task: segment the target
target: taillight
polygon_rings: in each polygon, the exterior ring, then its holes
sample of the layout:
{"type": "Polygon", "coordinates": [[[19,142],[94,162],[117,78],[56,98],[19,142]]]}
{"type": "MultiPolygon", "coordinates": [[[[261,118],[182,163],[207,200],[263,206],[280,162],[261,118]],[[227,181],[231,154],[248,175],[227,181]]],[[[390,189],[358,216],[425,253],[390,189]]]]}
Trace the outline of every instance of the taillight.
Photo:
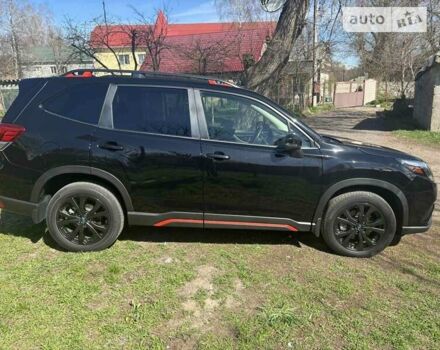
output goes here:
{"type": "Polygon", "coordinates": [[[0,151],[6,148],[7,145],[14,141],[22,134],[27,130],[23,127],[18,125],[12,124],[0,124],[0,151]]]}

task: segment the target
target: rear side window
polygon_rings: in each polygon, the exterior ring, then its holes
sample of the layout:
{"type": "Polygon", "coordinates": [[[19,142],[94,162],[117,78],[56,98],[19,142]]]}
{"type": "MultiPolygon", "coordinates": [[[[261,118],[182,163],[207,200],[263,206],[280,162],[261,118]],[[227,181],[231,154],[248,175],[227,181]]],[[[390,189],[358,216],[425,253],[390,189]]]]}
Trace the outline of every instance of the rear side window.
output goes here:
{"type": "Polygon", "coordinates": [[[67,89],[46,101],[43,105],[44,109],[48,111],[64,117],[91,124],[98,124],[98,123],[108,86],[107,84],[78,84],[67,89]]]}
{"type": "Polygon", "coordinates": [[[113,102],[113,120],[114,128],[118,129],[143,132],[180,136],[191,136],[190,118],[189,107],[188,94],[186,89],[161,88],[134,86],[119,86],[115,95],[113,102]]]}

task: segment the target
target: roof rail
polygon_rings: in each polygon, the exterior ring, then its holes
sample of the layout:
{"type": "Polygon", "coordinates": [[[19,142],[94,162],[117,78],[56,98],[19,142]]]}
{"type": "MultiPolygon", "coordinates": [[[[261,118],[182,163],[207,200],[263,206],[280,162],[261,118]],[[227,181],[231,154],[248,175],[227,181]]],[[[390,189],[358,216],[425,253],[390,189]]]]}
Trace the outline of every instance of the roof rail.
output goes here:
{"type": "Polygon", "coordinates": [[[180,74],[161,72],[149,72],[145,71],[125,70],[103,69],[96,69],[75,69],[65,73],[60,77],[79,78],[85,78],[107,76],[118,76],[136,78],[173,77],[177,77],[191,79],[196,79],[200,80],[205,81],[210,85],[215,85],[229,87],[238,87],[238,86],[228,81],[223,80],[216,77],[203,76],[190,74],[180,74]],[[104,75],[97,75],[94,73],[107,73],[104,75]]]}
{"type": "Polygon", "coordinates": [[[137,72],[136,71],[128,70],[124,70],[102,69],[94,69],[96,68],[87,69],[83,68],[85,69],[77,69],[71,70],[61,75],[61,77],[85,77],[96,76],[95,73],[106,73],[113,76],[125,76],[123,75],[133,76],[133,74],[137,72]]]}

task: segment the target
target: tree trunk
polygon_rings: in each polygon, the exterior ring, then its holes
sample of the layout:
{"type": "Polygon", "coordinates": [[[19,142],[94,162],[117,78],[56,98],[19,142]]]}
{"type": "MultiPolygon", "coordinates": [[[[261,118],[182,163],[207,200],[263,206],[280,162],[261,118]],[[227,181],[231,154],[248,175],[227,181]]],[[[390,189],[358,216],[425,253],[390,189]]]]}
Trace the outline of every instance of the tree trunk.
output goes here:
{"type": "Polygon", "coordinates": [[[279,80],[282,70],[286,65],[295,42],[302,30],[305,24],[305,19],[309,5],[309,0],[287,0],[284,5],[273,36],[260,60],[243,74],[244,84],[247,87],[265,95],[269,94],[279,80]]]}
{"type": "Polygon", "coordinates": [[[9,11],[10,11],[8,19],[10,28],[11,44],[13,55],[14,66],[16,79],[21,79],[23,74],[22,73],[22,69],[21,54],[17,36],[15,22],[14,22],[12,5],[10,5],[9,11]]]}
{"type": "Polygon", "coordinates": [[[134,69],[135,71],[138,70],[138,63],[136,55],[137,38],[137,34],[136,31],[131,31],[130,36],[131,34],[131,52],[134,64],[134,69]]]}

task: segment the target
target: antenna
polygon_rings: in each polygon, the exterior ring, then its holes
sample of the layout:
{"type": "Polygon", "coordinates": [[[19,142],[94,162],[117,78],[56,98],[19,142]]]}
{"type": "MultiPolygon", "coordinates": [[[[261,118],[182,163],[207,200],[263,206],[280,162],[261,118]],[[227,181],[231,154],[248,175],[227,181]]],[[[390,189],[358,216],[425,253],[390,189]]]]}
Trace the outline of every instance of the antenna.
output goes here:
{"type": "Polygon", "coordinates": [[[262,6],[266,12],[271,12],[269,13],[276,12],[281,9],[286,1],[287,0],[260,0],[262,6]]]}

